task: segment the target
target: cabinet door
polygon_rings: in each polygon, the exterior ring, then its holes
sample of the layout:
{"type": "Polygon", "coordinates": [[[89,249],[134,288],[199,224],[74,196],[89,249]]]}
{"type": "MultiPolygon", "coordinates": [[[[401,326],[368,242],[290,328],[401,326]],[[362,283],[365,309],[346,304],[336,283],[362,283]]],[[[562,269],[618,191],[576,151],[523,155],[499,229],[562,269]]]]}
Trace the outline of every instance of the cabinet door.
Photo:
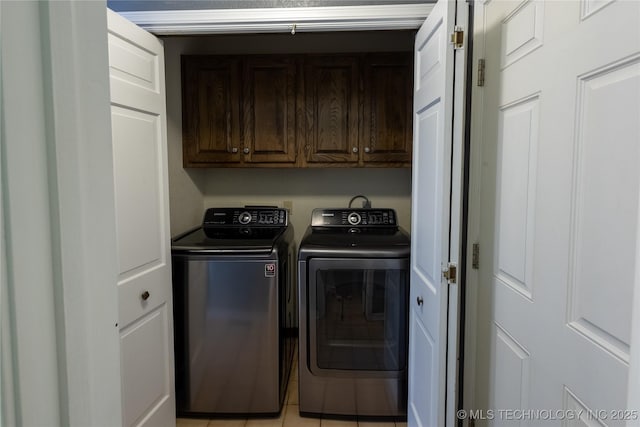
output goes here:
{"type": "Polygon", "coordinates": [[[305,91],[306,135],[305,156],[308,164],[317,163],[357,163],[359,158],[359,80],[358,59],[354,56],[333,56],[311,56],[306,59],[305,68],[305,91]]]}
{"type": "Polygon", "coordinates": [[[185,56],[182,63],[183,71],[183,163],[185,167],[204,166],[217,163],[237,163],[241,161],[239,112],[240,99],[239,88],[239,59],[227,57],[185,56]]]}
{"type": "Polygon", "coordinates": [[[254,163],[292,163],[296,161],[296,108],[295,97],[296,65],[293,57],[268,56],[270,57],[248,57],[244,63],[243,82],[244,86],[243,101],[244,107],[243,122],[244,136],[243,145],[244,161],[254,163]]]}
{"type": "Polygon", "coordinates": [[[366,55],[364,62],[364,91],[363,142],[362,153],[364,162],[396,163],[400,166],[404,165],[409,166],[411,161],[412,139],[412,92],[413,84],[412,59],[411,52],[405,53],[381,54],[366,55]]]}

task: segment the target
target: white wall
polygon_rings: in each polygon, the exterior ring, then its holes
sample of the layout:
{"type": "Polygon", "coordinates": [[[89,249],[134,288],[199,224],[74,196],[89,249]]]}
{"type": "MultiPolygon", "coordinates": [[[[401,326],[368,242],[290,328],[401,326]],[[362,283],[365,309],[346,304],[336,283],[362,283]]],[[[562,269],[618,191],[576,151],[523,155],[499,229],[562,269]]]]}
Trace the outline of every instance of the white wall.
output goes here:
{"type": "Polygon", "coordinates": [[[165,42],[165,73],[167,106],[167,133],[168,155],[169,188],[170,202],[170,232],[173,236],[196,225],[201,221],[204,208],[202,186],[204,171],[200,170],[185,170],[182,166],[182,120],[181,97],[180,50],[175,44],[165,42]]]}
{"type": "MultiPolygon", "coordinates": [[[[189,37],[164,37],[166,65],[171,231],[174,235],[200,223],[204,208],[215,206],[233,206],[249,204],[265,204],[283,206],[284,201],[292,202],[293,207],[291,219],[298,242],[310,221],[311,210],[316,207],[346,207],[352,195],[365,194],[372,202],[374,207],[387,207],[396,209],[401,226],[409,231],[410,217],[411,176],[409,169],[363,169],[347,168],[305,169],[236,169],[230,168],[182,169],[182,163],[180,54],[249,54],[282,53],[360,52],[412,50],[414,32],[396,31],[390,32],[318,33],[252,35],[236,35],[189,37]]],[[[359,201],[353,206],[361,206],[359,201]]]]}
{"type": "MultiPolygon", "coordinates": [[[[208,180],[205,186],[204,207],[274,204],[282,207],[285,201],[292,201],[291,222],[298,243],[309,223],[312,209],[320,207],[347,207],[352,196],[363,194],[369,198],[373,207],[387,207],[396,209],[401,226],[409,231],[410,217],[411,175],[409,169],[300,169],[295,170],[275,169],[212,169],[208,175],[208,180]]],[[[353,207],[361,207],[362,199],[354,201],[353,207]]]]}

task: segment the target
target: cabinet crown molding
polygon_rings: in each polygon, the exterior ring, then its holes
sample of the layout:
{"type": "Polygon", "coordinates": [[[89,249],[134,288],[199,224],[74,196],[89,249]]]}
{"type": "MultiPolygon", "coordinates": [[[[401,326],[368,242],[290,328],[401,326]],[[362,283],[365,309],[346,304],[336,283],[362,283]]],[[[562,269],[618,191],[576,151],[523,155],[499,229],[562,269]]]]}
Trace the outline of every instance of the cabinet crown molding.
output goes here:
{"type": "Polygon", "coordinates": [[[119,12],[121,15],[148,31],[157,35],[221,34],[240,33],[279,33],[332,31],[399,30],[415,29],[419,28],[433,8],[433,4],[398,4],[392,5],[321,7],[239,9],[176,10],[119,12]]]}

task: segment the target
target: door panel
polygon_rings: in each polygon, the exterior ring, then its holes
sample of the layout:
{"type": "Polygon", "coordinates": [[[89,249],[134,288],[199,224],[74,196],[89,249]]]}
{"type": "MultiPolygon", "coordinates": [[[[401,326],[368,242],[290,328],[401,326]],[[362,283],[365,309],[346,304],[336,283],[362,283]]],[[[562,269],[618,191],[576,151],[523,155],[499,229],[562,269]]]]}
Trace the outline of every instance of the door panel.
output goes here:
{"type": "Polygon", "coordinates": [[[409,356],[410,364],[409,389],[408,414],[409,426],[430,426],[436,416],[437,410],[434,403],[440,400],[432,394],[437,391],[431,383],[424,381],[425,378],[434,378],[434,371],[437,358],[437,350],[433,338],[426,329],[422,320],[415,317],[419,315],[415,310],[411,310],[410,317],[410,343],[409,356]]]}
{"type": "MultiPolygon", "coordinates": [[[[489,327],[492,345],[478,348],[478,382],[476,406],[485,408],[610,410],[627,408],[633,292],[637,275],[640,178],[640,39],[637,27],[639,2],[542,2],[492,1],[483,5],[485,39],[486,81],[483,110],[483,170],[481,247],[487,248],[480,259],[480,323],[489,327]]],[[[623,425],[622,420],[583,418],[582,424],[623,425]]]]}
{"type": "MultiPolygon", "coordinates": [[[[456,2],[440,0],[436,5],[416,36],[414,64],[414,104],[412,218],[412,241],[410,303],[410,333],[408,421],[410,426],[428,426],[445,425],[445,405],[447,393],[447,350],[454,365],[457,352],[455,339],[450,341],[451,348],[447,349],[448,327],[457,330],[456,324],[447,325],[447,310],[457,313],[457,301],[449,301],[447,283],[442,273],[448,262],[457,260],[457,243],[449,242],[450,235],[459,236],[458,232],[451,232],[450,218],[459,218],[459,213],[450,211],[453,205],[459,210],[459,204],[452,205],[451,200],[460,196],[460,186],[452,187],[452,164],[461,165],[453,156],[462,154],[460,150],[453,150],[455,134],[458,138],[463,133],[453,130],[462,124],[461,120],[454,121],[454,48],[449,42],[449,35],[453,32],[456,2]]],[[[455,229],[459,223],[451,224],[455,229]]]]}
{"type": "Polygon", "coordinates": [[[173,314],[164,303],[152,312],[125,328],[121,329],[121,350],[122,360],[128,362],[122,364],[122,378],[135,378],[135,381],[124,381],[123,394],[124,406],[123,421],[125,426],[138,425],[157,425],[140,418],[150,416],[162,425],[162,419],[174,417],[174,413],[165,413],[172,407],[166,403],[174,393],[170,389],[172,385],[166,375],[155,375],[159,372],[163,372],[174,368],[168,362],[173,359],[167,340],[170,322],[169,317],[173,314]],[[155,416],[155,412],[161,412],[155,416]]]}
{"type": "Polygon", "coordinates": [[[498,198],[497,226],[496,271],[500,280],[512,289],[530,299],[532,295],[532,250],[535,214],[534,208],[535,204],[536,157],[538,141],[538,119],[539,97],[533,96],[502,107],[499,114],[498,171],[500,186],[498,198]],[[505,145],[505,139],[511,142],[505,145]]]}
{"type": "Polygon", "coordinates": [[[161,174],[159,170],[162,147],[158,145],[161,140],[159,119],[157,115],[144,113],[116,106],[112,106],[113,146],[116,161],[114,174],[117,188],[128,190],[117,192],[116,197],[118,233],[124,236],[134,236],[138,238],[125,241],[120,240],[118,250],[121,280],[134,273],[140,268],[147,268],[155,264],[167,263],[164,258],[165,242],[161,241],[161,209],[159,211],[161,174]]]}
{"type": "Polygon", "coordinates": [[[123,426],[175,426],[175,414],[172,310],[168,198],[165,95],[163,47],[157,39],[109,10],[108,14],[112,126],[117,237],[119,264],[118,287],[123,399],[123,426]]]}
{"type": "Polygon", "coordinates": [[[575,162],[576,170],[572,186],[573,197],[572,230],[569,243],[572,254],[569,282],[569,326],[628,363],[631,328],[631,311],[633,284],[636,266],[636,231],[638,227],[639,163],[633,154],[639,152],[637,145],[639,134],[637,125],[640,88],[640,59],[636,58],[584,76],[579,80],[577,130],[575,162]],[[630,131],[629,137],[621,138],[611,145],[610,136],[625,130],[630,131]],[[616,271],[616,281],[610,281],[609,271],[616,271]],[[616,307],[615,311],[603,310],[610,307],[616,307]],[[612,214],[612,206],[617,211],[612,214]]]}
{"type": "Polygon", "coordinates": [[[496,408],[520,408],[525,409],[529,407],[529,403],[528,399],[530,359],[529,354],[526,349],[497,324],[494,327],[492,341],[495,351],[496,363],[500,366],[500,370],[495,370],[492,377],[494,394],[491,399],[497,404],[496,408]]]}

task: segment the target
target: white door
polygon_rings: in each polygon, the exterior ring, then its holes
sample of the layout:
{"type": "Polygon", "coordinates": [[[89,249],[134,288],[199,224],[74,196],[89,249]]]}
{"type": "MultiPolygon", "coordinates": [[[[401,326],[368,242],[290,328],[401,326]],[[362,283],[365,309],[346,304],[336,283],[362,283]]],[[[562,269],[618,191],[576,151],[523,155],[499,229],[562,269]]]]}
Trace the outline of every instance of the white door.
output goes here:
{"type": "MultiPolygon", "coordinates": [[[[581,417],[576,421],[552,421],[551,425],[623,425],[625,414],[637,418],[629,425],[637,425],[638,413],[613,412],[627,408],[633,287],[638,277],[638,238],[640,171],[640,1],[487,1],[479,25],[484,26],[486,70],[482,116],[483,166],[481,204],[479,311],[476,407],[495,410],[493,425],[522,420],[523,414],[501,410],[571,410],[568,416],[581,417]]],[[[541,424],[551,414],[543,412],[525,413],[533,424],[541,424]]]]}
{"type": "Polygon", "coordinates": [[[118,288],[121,349],[123,426],[175,426],[174,370],[168,192],[164,63],[162,43],[153,36],[113,12],[108,11],[108,29],[114,169],[119,267],[118,288]]]}
{"type": "Polygon", "coordinates": [[[412,237],[410,309],[408,424],[412,426],[443,426],[454,422],[451,408],[455,408],[455,396],[457,341],[457,318],[458,304],[456,283],[449,284],[443,273],[449,262],[456,263],[458,258],[459,214],[462,131],[462,93],[464,74],[456,74],[464,70],[464,49],[455,49],[449,40],[456,24],[454,20],[456,7],[460,6],[459,23],[467,17],[465,4],[457,5],[455,1],[440,0],[435,6],[416,36],[415,51],[414,134],[412,208],[412,237]],[[454,72],[458,83],[454,86],[454,72]]]}

